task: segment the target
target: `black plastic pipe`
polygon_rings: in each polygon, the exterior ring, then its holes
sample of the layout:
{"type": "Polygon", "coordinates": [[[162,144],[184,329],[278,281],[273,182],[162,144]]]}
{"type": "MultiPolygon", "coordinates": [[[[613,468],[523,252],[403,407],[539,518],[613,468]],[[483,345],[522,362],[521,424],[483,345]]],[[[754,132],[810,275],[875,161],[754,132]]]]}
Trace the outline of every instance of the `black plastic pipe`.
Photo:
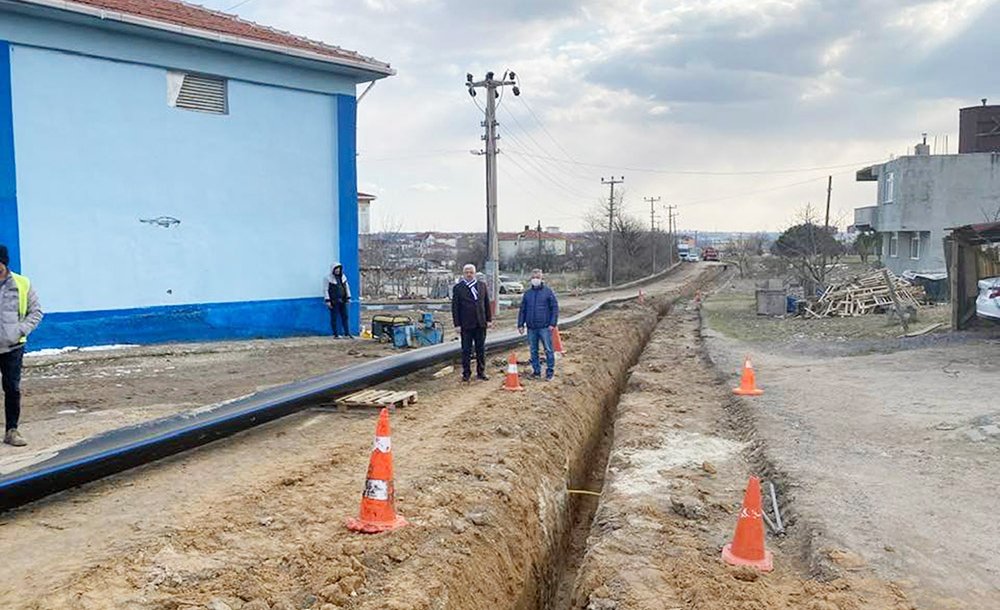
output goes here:
{"type": "MultiPolygon", "coordinates": [[[[164,458],[302,410],[322,400],[338,397],[460,356],[461,348],[458,343],[450,342],[381,358],[341,369],[319,376],[264,390],[243,398],[218,404],[210,408],[178,414],[102,433],[67,447],[40,453],[35,460],[13,471],[0,474],[0,510],[15,508],[46,496],[164,458]]],[[[635,299],[631,296],[606,299],[573,316],[560,321],[560,327],[567,328],[579,323],[606,306],[635,299]]],[[[494,350],[516,346],[526,340],[514,330],[491,335],[487,341],[487,350],[494,350]]]]}

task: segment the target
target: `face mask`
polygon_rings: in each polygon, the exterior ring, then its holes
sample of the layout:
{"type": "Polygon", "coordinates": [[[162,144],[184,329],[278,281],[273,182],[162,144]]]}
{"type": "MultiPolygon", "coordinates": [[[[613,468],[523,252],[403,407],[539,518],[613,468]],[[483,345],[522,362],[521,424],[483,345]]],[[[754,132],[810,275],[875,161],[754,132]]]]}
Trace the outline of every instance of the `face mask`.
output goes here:
{"type": "Polygon", "coordinates": [[[538,278],[533,278],[530,280],[532,286],[537,287],[541,285],[542,284],[542,280],[538,278]]]}

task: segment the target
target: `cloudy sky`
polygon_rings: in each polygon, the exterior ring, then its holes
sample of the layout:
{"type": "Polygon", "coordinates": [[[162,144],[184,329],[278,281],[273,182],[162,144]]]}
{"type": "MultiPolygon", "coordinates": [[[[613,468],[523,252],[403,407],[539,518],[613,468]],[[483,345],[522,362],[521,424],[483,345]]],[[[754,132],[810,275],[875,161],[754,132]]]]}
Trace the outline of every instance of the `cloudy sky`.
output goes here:
{"type": "MultiPolygon", "coordinates": [[[[399,74],[379,82],[359,106],[359,188],[377,194],[373,224],[401,225],[405,230],[485,230],[484,159],[469,152],[480,147],[482,113],[464,89],[465,73],[517,71],[523,96],[504,95],[500,109],[500,226],[507,231],[538,222],[571,230],[584,228],[584,218],[608,192],[600,178],[625,176],[625,210],[649,220],[649,196],[677,206],[680,227],[704,230],[779,230],[807,204],[823,207],[828,173],[833,175],[833,215],[843,225],[850,222],[853,207],[874,203],[874,185],[853,181],[856,168],[905,153],[925,131],[939,152],[957,151],[957,110],[988,96],[1000,104],[1000,91],[992,64],[1000,54],[1000,0],[496,0],[249,0],[232,10],[243,17],[357,51],[391,63],[399,74]]],[[[229,9],[239,0],[205,0],[210,8],[229,9]]]]}

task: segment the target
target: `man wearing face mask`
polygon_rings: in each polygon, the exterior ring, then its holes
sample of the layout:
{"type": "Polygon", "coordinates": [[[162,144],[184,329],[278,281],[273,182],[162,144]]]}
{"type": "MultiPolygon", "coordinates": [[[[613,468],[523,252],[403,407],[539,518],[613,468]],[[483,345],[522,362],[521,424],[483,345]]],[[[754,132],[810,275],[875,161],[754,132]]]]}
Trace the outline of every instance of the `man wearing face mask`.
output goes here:
{"type": "Polygon", "coordinates": [[[531,357],[532,378],[538,379],[541,375],[541,366],[539,358],[539,342],[543,345],[546,356],[546,381],[551,381],[554,375],[555,356],[553,350],[552,333],[558,322],[558,303],[555,293],[544,283],[542,271],[534,268],[531,275],[531,288],[523,295],[517,322],[519,333],[523,334],[527,331],[531,357]]]}

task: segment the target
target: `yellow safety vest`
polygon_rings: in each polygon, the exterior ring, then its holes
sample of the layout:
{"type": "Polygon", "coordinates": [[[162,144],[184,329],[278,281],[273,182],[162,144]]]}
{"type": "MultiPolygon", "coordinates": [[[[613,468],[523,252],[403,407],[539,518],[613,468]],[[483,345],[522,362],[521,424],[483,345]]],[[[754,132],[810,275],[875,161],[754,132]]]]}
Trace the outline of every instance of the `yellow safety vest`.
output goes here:
{"type": "MultiPolygon", "coordinates": [[[[10,273],[18,291],[18,313],[19,319],[24,319],[27,315],[30,286],[30,281],[27,277],[11,272],[10,273]]],[[[27,337],[22,337],[19,343],[26,343],[27,337]]]]}

